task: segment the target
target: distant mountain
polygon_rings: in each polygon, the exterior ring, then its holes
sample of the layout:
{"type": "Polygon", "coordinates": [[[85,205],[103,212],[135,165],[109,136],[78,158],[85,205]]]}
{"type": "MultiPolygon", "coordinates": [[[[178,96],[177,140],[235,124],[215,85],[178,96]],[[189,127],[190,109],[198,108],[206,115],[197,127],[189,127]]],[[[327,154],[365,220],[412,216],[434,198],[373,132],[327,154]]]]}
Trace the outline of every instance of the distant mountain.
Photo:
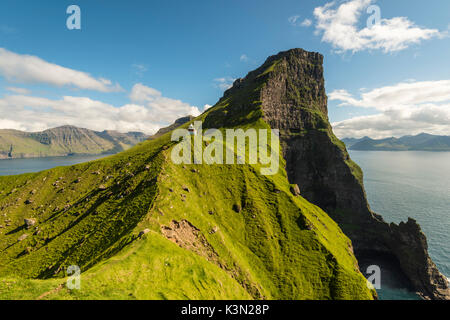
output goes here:
{"type": "Polygon", "coordinates": [[[148,138],[148,136],[139,132],[120,133],[115,131],[105,131],[101,132],[70,126],[64,126],[32,133],[15,130],[0,130],[0,159],[15,158],[27,158],[57,156],[64,156],[76,154],[101,154],[116,153],[127,149],[148,138]]]}
{"type": "Polygon", "coordinates": [[[450,136],[440,136],[423,133],[415,136],[404,136],[400,138],[394,138],[394,137],[382,139],[372,139],[368,137],[360,138],[362,139],[346,138],[342,139],[342,140],[350,150],[373,151],[450,151],[450,136]]]}

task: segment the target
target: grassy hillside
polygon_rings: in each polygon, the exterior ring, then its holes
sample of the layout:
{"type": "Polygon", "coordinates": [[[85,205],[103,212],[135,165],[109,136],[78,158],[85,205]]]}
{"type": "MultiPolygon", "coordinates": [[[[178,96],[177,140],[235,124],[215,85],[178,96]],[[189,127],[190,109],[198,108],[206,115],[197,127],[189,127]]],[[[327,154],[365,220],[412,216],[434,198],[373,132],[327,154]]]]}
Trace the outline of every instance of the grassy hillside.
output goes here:
{"type": "MultiPolygon", "coordinates": [[[[325,212],[302,197],[292,194],[282,158],[279,172],[272,176],[260,175],[261,165],[232,165],[214,164],[177,165],[170,159],[175,143],[170,141],[170,132],[152,140],[146,141],[129,150],[107,158],[70,167],[56,168],[39,173],[0,178],[0,299],[15,299],[372,299],[377,293],[368,289],[353,253],[351,242],[332,219],[325,212]],[[71,265],[79,265],[82,271],[81,290],[68,290],[65,285],[66,268],[71,265]]],[[[257,72],[247,86],[237,90],[229,90],[217,104],[195,120],[203,122],[205,128],[239,128],[271,129],[264,119],[258,94],[268,75],[276,69],[278,61],[274,61],[257,72]]],[[[318,126],[324,121],[320,115],[312,117],[318,126]]],[[[187,129],[189,122],[181,126],[187,129]]]]}
{"type": "MultiPolygon", "coordinates": [[[[373,293],[367,289],[364,277],[359,273],[349,240],[327,214],[301,197],[293,197],[284,170],[273,176],[261,176],[257,166],[243,165],[174,165],[170,159],[171,137],[167,134],[155,140],[145,142],[125,152],[103,159],[70,167],[57,168],[39,173],[0,178],[0,298],[29,299],[216,299],[254,298],[262,299],[371,299],[373,293]],[[64,285],[65,269],[74,263],[82,268],[82,289],[70,291],[64,285]],[[24,218],[35,219],[36,224],[26,229],[24,218]],[[148,233],[140,237],[138,233],[147,229],[148,233]]],[[[268,126],[259,118],[246,126],[259,127],[268,126]]],[[[220,103],[209,112],[225,107],[220,103]]]]}
{"type": "Polygon", "coordinates": [[[97,154],[116,153],[127,149],[146,139],[145,135],[141,133],[121,133],[113,131],[106,131],[100,132],[69,126],[65,126],[47,130],[42,132],[30,133],[14,130],[0,130],[0,158],[24,158],[37,157],[60,156],[65,156],[69,154],[97,154]]]}

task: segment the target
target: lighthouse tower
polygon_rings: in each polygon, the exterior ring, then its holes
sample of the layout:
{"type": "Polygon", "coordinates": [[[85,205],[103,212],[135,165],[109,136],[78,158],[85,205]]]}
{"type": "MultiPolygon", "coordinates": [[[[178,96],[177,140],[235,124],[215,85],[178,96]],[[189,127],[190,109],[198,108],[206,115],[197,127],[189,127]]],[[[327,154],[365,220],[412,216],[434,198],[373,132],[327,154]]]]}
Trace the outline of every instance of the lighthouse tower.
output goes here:
{"type": "Polygon", "coordinates": [[[192,135],[196,135],[196,130],[193,125],[194,124],[190,124],[189,128],[188,129],[189,134],[192,135]]]}

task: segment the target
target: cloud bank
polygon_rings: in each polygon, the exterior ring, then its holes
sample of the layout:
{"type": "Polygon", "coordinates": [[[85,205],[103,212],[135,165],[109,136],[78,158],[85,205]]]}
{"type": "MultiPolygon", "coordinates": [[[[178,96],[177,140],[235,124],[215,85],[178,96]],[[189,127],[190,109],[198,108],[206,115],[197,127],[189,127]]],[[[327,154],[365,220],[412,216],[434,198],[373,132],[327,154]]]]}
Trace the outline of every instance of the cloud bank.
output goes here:
{"type": "Polygon", "coordinates": [[[20,95],[7,95],[0,99],[0,128],[14,129],[28,131],[39,131],[63,125],[72,125],[100,131],[107,130],[116,130],[121,132],[138,131],[150,134],[180,117],[190,114],[196,116],[200,114],[198,108],[178,100],[171,99],[163,96],[161,92],[141,84],[136,84],[133,88],[130,95],[130,103],[119,107],[85,97],[65,96],[58,100],[32,96],[20,95]]]}
{"type": "Polygon", "coordinates": [[[10,82],[31,83],[41,83],[59,87],[68,86],[75,87],[81,89],[93,90],[103,92],[111,92],[123,90],[118,84],[113,84],[110,80],[102,78],[93,78],[90,74],[60,66],[56,64],[50,63],[38,57],[29,55],[22,55],[0,48],[0,75],[4,77],[10,82]]]}
{"type": "Polygon", "coordinates": [[[417,25],[405,17],[395,17],[390,19],[380,18],[379,23],[369,27],[360,28],[358,24],[363,20],[364,24],[370,16],[366,11],[368,7],[376,2],[375,0],[350,0],[336,5],[336,2],[331,2],[319,7],[315,8],[313,13],[316,20],[316,34],[322,35],[322,41],[329,43],[334,47],[337,52],[342,53],[347,51],[356,52],[366,50],[381,50],[386,53],[390,53],[403,50],[414,44],[418,44],[425,40],[437,37],[443,37],[445,34],[436,29],[423,28],[417,25]],[[367,18],[360,20],[363,13],[367,14],[367,18]]]}
{"type": "Polygon", "coordinates": [[[350,106],[364,108],[371,108],[377,110],[379,114],[357,117],[332,124],[335,132],[340,137],[358,137],[369,136],[373,138],[381,138],[417,134],[424,132],[432,134],[445,135],[450,135],[450,80],[442,80],[440,81],[403,82],[395,85],[378,88],[362,94],[357,98],[345,90],[335,90],[329,94],[330,101],[341,101],[340,106],[350,106]]]}

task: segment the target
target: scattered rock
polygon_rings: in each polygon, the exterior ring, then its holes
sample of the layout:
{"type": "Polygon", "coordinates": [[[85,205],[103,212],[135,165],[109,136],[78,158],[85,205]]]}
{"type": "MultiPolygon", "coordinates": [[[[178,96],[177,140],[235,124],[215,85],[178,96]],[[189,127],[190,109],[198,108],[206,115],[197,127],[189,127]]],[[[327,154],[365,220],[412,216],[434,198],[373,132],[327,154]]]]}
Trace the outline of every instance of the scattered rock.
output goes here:
{"type": "Polygon", "coordinates": [[[277,194],[279,194],[281,191],[282,190],[276,189],[275,188],[273,192],[277,194]]]}
{"type": "Polygon", "coordinates": [[[32,200],[28,199],[25,201],[26,206],[27,205],[31,204],[34,202],[32,200]]]}
{"type": "Polygon", "coordinates": [[[187,186],[183,186],[182,189],[187,192],[190,192],[189,188],[187,186]]]}
{"type": "Polygon", "coordinates": [[[36,224],[36,220],[32,218],[25,218],[24,221],[26,228],[28,229],[30,228],[36,224]]]}
{"type": "Polygon", "coordinates": [[[101,186],[100,184],[99,188],[98,186],[99,190],[105,190],[108,188],[106,186],[102,184],[101,186]]]}
{"type": "Polygon", "coordinates": [[[141,231],[138,236],[141,237],[142,237],[151,231],[149,230],[151,229],[145,229],[141,231]]]}
{"type": "Polygon", "coordinates": [[[149,166],[151,165],[146,165],[145,168],[145,170],[149,171],[151,167],[149,166]]]}
{"type": "Polygon", "coordinates": [[[169,188],[169,192],[171,192],[171,193],[175,191],[171,188],[169,188]]]}
{"type": "Polygon", "coordinates": [[[209,233],[210,234],[214,234],[220,229],[216,226],[214,227],[213,227],[209,233]]]}
{"type": "Polygon", "coordinates": [[[207,212],[211,215],[213,215],[215,213],[211,210],[210,210],[207,212]]]}
{"type": "Polygon", "coordinates": [[[36,190],[31,190],[30,193],[31,195],[35,195],[36,194],[36,190]]]}
{"type": "Polygon", "coordinates": [[[19,243],[20,242],[26,239],[29,235],[28,234],[24,234],[18,238],[19,243]]]}
{"type": "Polygon", "coordinates": [[[291,186],[290,189],[291,193],[295,196],[300,196],[301,194],[301,192],[299,186],[296,184],[295,184],[291,186]]]}

